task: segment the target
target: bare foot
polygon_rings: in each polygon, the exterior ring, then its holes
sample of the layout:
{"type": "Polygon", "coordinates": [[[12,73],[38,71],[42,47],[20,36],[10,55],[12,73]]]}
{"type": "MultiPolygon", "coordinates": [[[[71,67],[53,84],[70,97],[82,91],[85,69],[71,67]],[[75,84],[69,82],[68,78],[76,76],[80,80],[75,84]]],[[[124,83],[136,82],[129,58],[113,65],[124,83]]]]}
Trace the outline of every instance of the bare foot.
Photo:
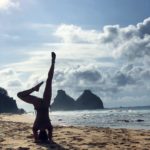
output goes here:
{"type": "Polygon", "coordinates": [[[44,82],[43,81],[41,82],[34,87],[35,92],[36,91],[40,91],[39,90],[41,86],[44,82]]]}
{"type": "Polygon", "coordinates": [[[51,54],[52,58],[52,62],[55,62],[56,56],[55,52],[52,52],[51,54]]]}

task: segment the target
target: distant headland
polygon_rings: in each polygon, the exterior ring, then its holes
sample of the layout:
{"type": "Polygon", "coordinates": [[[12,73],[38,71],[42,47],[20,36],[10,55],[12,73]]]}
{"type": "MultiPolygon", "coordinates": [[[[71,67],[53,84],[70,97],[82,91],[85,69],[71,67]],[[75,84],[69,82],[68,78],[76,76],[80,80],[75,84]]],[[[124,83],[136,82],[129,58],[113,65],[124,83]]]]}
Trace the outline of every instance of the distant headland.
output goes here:
{"type": "Polygon", "coordinates": [[[104,108],[102,100],[96,95],[94,94],[89,90],[84,90],[84,92],[76,99],[78,100],[75,100],[67,94],[66,93],[64,90],[58,90],[57,93],[56,97],[54,98],[54,102],[52,103],[51,108],[52,111],[67,110],[87,110],[102,109],[104,108]]]}
{"type": "Polygon", "coordinates": [[[23,113],[25,113],[24,109],[20,109],[18,108],[15,100],[11,97],[9,97],[7,92],[4,88],[0,87],[0,113],[20,113],[18,114],[23,113]]]}
{"type": "MultiPolygon", "coordinates": [[[[103,103],[101,99],[101,98],[94,94],[89,90],[84,90],[84,92],[75,100],[67,94],[66,93],[64,90],[58,90],[57,93],[56,98],[55,96],[54,101],[51,106],[51,110],[54,111],[60,111],[83,110],[89,110],[102,109],[104,108],[103,103]]],[[[0,113],[25,113],[25,111],[24,109],[20,109],[18,108],[15,100],[11,97],[9,97],[8,93],[4,88],[0,87],[0,113]]]]}

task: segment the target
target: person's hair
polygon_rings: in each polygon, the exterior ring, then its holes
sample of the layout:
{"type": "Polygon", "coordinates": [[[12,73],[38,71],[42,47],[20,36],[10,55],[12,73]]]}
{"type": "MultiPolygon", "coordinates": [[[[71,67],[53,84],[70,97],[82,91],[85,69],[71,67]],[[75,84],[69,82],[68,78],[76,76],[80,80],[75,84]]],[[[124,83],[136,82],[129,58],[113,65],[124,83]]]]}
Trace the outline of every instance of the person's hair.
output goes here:
{"type": "Polygon", "coordinates": [[[40,130],[38,137],[38,139],[42,141],[42,142],[47,141],[48,141],[48,136],[46,130],[40,130]]]}

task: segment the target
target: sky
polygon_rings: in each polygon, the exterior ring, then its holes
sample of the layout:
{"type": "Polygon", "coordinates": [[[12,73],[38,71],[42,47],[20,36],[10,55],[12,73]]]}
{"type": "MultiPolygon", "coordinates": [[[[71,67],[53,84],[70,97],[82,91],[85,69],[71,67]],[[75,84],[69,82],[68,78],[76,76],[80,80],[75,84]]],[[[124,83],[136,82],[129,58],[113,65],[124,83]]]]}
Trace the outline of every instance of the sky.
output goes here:
{"type": "MultiPolygon", "coordinates": [[[[101,98],[105,107],[144,106],[150,105],[150,49],[150,0],[73,0],[5,0],[0,0],[0,87],[7,89],[9,95],[14,98],[19,106],[27,110],[32,110],[33,107],[23,102],[17,98],[16,93],[29,88],[40,82],[46,80],[48,71],[51,63],[51,52],[55,51],[57,55],[55,71],[53,82],[53,94],[52,103],[59,89],[65,90],[67,94],[76,99],[82,94],[85,89],[89,89],[101,98]]],[[[41,97],[45,86],[43,84],[39,93],[32,94],[41,97]]]]}

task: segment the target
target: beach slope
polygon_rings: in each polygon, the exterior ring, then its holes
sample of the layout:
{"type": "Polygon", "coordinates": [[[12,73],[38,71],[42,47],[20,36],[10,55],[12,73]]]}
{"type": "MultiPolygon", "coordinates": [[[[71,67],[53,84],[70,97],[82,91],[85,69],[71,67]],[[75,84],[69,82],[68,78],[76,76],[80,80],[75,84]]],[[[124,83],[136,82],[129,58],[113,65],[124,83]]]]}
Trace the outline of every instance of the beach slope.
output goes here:
{"type": "Polygon", "coordinates": [[[122,150],[126,149],[130,150],[149,150],[150,148],[150,130],[141,130],[121,129],[101,128],[91,127],[87,127],[59,126],[55,126],[54,129],[53,137],[54,143],[50,144],[38,144],[34,143],[32,131],[32,121],[29,121],[28,117],[24,115],[10,115],[2,114],[4,115],[0,115],[0,149],[5,150],[55,150],[67,149],[72,150],[87,150],[85,149],[92,150],[122,150]]]}

